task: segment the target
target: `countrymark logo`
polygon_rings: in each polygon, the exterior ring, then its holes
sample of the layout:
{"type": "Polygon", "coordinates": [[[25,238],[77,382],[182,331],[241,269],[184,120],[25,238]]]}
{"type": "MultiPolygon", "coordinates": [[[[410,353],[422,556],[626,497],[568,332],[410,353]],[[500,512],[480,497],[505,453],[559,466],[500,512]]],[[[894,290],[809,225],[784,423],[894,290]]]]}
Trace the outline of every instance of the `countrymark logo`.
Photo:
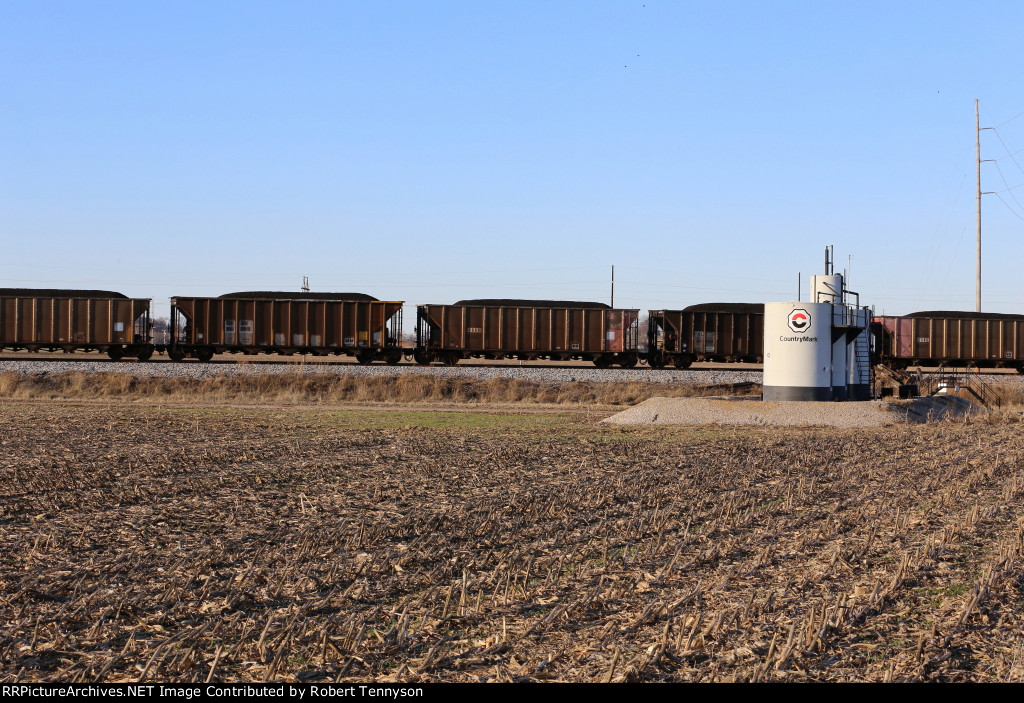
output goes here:
{"type": "Polygon", "coordinates": [[[804,333],[809,329],[811,322],[811,315],[804,309],[798,308],[793,310],[788,314],[787,322],[790,329],[797,333],[804,333]]]}

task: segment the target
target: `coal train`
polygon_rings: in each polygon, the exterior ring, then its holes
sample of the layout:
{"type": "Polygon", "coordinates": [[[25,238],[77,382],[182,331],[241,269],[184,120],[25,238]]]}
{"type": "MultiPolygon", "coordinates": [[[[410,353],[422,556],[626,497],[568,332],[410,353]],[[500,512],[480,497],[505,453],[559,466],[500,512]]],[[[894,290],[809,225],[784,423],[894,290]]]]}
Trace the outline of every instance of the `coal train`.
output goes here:
{"type": "MultiPolygon", "coordinates": [[[[222,353],[348,355],[364,365],[378,361],[393,365],[408,357],[420,364],[457,364],[461,359],[588,360],[600,368],[632,368],[643,361],[653,368],[687,368],[696,361],[760,363],[763,359],[764,304],[700,303],[680,310],[649,310],[646,345],[641,345],[638,309],[619,309],[600,303],[570,301],[490,299],[464,300],[451,305],[418,305],[413,349],[402,345],[402,301],[382,301],[365,294],[255,291],[226,294],[218,297],[172,297],[168,342],[154,344],[149,299],[134,299],[111,291],[0,288],[0,349],[39,351],[101,351],[114,360],[130,357],[146,361],[159,352],[178,362],[190,357],[205,362],[222,353]]],[[[871,332],[873,362],[899,369],[911,366],[1006,367],[1024,373],[1024,315],[984,314],[961,312],[923,312],[900,317],[874,317],[871,332]]]]}

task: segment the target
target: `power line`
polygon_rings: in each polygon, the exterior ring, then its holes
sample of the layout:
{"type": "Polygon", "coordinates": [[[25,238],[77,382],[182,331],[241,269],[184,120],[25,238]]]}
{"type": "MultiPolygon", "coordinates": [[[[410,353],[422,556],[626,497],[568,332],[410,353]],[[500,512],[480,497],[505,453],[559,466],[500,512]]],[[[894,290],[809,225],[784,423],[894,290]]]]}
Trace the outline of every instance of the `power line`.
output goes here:
{"type": "MultiPolygon", "coordinates": [[[[993,192],[991,193],[998,195],[1004,192],[1008,192],[1010,196],[1018,206],[1022,209],[1024,209],[1024,205],[1021,205],[1020,201],[1018,201],[1016,197],[1012,192],[1014,188],[1020,187],[1019,185],[1012,188],[1008,186],[1008,183],[998,164],[996,164],[997,171],[998,171],[1000,176],[1004,183],[1007,187],[1005,190],[993,192]]],[[[1017,216],[1020,217],[1020,215],[1017,216]]]]}
{"type": "Polygon", "coordinates": [[[988,160],[994,162],[1004,160],[1007,158],[1013,158],[1017,154],[1024,152],[1024,149],[1021,149],[1006,155],[1007,156],[1000,157],[996,159],[992,159],[988,160]]]}
{"type": "Polygon", "coordinates": [[[1021,112],[1016,115],[1001,123],[995,127],[993,129],[1004,126],[1006,124],[1014,120],[1023,115],[1024,115],[1024,112],[1021,112]]]}
{"type": "MultiPolygon", "coordinates": [[[[1012,213],[1019,219],[1024,221],[1024,217],[1011,207],[1009,205],[1002,197],[999,192],[998,192],[994,193],[1001,202],[1006,206],[1008,210],[1012,213]]],[[[1017,200],[1014,198],[1015,202],[1017,200]]],[[[1005,191],[1000,191],[1001,192],[1005,191]]]]}
{"type": "Polygon", "coordinates": [[[1024,173],[1024,168],[1022,168],[1020,164],[1013,156],[1006,144],[999,133],[995,128],[992,128],[993,133],[994,132],[1006,151],[1008,155],[1022,173],[1024,173]]]}

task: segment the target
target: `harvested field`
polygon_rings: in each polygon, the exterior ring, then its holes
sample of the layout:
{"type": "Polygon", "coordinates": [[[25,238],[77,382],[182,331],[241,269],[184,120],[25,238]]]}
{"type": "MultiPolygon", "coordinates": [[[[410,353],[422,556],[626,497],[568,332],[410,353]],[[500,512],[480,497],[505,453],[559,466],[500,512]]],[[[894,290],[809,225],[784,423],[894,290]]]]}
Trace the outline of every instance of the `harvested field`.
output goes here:
{"type": "Polygon", "coordinates": [[[1021,425],[1010,417],[865,429],[615,427],[577,411],[517,415],[301,407],[271,410],[205,406],[139,406],[8,401],[1,405],[0,508],[0,681],[775,681],[1019,681],[1024,675],[1024,523],[1021,425]]]}

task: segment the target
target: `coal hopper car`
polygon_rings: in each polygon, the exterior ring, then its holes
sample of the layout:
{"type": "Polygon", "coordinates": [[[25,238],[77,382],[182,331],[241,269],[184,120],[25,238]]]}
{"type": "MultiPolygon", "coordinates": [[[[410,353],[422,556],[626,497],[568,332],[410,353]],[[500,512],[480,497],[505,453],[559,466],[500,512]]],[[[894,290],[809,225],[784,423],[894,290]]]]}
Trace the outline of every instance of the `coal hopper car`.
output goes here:
{"type": "Polygon", "coordinates": [[[396,365],[403,357],[401,342],[403,301],[380,301],[368,295],[356,293],[266,292],[243,292],[226,294],[215,298],[177,297],[171,299],[171,341],[167,349],[170,359],[179,360],[189,357],[207,361],[217,353],[344,355],[353,356],[364,365],[378,360],[396,365]]]}
{"type": "Polygon", "coordinates": [[[916,312],[902,317],[879,316],[872,319],[872,343],[876,362],[898,370],[913,366],[1000,368],[1013,368],[1024,374],[1024,315],[951,311],[916,312]]]}
{"type": "Polygon", "coordinates": [[[662,368],[668,365],[686,369],[695,361],[760,363],[763,359],[764,304],[709,303],[690,306],[681,310],[650,310],[649,315],[647,361],[652,368],[662,368]]]}
{"type": "Polygon", "coordinates": [[[150,299],[133,299],[116,292],[97,290],[74,290],[2,288],[0,292],[0,349],[39,351],[104,351],[112,360],[130,356],[145,360],[152,356],[154,348],[150,341],[150,299]]]}
{"type": "Polygon", "coordinates": [[[451,365],[468,358],[536,360],[589,360],[602,369],[616,364],[629,369],[639,362],[638,333],[639,311],[634,309],[614,309],[602,303],[539,300],[480,299],[460,301],[452,305],[420,305],[417,312],[415,360],[422,365],[437,362],[451,365]]]}

